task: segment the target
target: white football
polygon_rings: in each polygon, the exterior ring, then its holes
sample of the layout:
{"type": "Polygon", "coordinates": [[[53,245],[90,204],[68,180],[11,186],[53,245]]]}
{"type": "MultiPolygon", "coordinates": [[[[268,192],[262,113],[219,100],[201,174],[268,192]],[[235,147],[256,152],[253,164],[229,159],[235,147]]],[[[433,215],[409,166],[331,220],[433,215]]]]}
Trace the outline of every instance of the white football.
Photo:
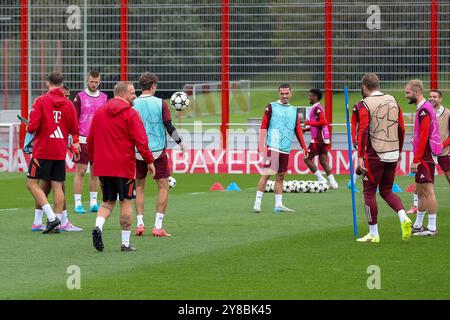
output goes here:
{"type": "Polygon", "coordinates": [[[189,105],[189,99],[188,95],[184,92],[179,91],[181,92],[176,92],[171,96],[170,101],[171,105],[178,111],[181,111],[186,109],[189,105]]]}
{"type": "Polygon", "coordinates": [[[174,188],[176,185],[176,179],[171,176],[169,176],[168,180],[169,188],[174,188]]]}

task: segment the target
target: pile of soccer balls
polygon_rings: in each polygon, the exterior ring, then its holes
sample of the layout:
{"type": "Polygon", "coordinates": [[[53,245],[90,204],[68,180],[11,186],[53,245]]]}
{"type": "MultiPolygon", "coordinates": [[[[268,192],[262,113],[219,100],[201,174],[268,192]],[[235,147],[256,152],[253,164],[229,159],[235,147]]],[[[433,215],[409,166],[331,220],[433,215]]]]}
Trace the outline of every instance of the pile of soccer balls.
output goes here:
{"type": "MultiPolygon", "coordinates": [[[[290,181],[283,181],[283,192],[290,193],[298,192],[309,193],[318,193],[327,191],[329,189],[329,185],[325,182],[314,181],[296,180],[290,181]]],[[[265,192],[274,192],[274,188],[275,182],[270,180],[268,180],[266,187],[265,192]]]]}

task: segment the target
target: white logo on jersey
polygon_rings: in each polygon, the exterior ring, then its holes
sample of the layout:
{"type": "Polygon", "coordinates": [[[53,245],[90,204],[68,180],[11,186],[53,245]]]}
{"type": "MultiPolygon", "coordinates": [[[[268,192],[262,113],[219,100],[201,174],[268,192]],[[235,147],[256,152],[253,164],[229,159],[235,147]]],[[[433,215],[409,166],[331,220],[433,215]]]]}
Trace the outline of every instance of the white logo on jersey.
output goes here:
{"type": "Polygon", "coordinates": [[[424,178],[426,177],[422,174],[421,173],[420,178],[424,178]]]}
{"type": "Polygon", "coordinates": [[[59,111],[53,111],[54,119],[55,119],[55,123],[59,123],[59,121],[61,118],[61,113],[63,112],[59,111]]]}
{"type": "Polygon", "coordinates": [[[368,181],[369,180],[367,176],[364,176],[363,181],[368,181]]]}
{"type": "Polygon", "coordinates": [[[423,110],[420,114],[420,116],[426,116],[426,114],[423,110]]]}
{"type": "Polygon", "coordinates": [[[58,126],[56,130],[50,135],[50,138],[59,139],[64,139],[64,137],[59,126],[58,126]]]}

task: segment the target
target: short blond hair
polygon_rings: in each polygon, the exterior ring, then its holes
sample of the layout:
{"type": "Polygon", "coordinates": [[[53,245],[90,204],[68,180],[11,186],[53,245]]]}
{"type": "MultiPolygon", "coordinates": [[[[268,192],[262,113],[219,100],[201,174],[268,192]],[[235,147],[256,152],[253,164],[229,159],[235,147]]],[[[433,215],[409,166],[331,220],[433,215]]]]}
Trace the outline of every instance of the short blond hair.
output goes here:
{"type": "Polygon", "coordinates": [[[422,92],[423,90],[423,84],[421,80],[417,79],[413,79],[408,82],[406,86],[410,86],[416,92],[422,92]]]}
{"type": "Polygon", "coordinates": [[[133,85],[133,83],[129,81],[118,81],[114,88],[114,96],[124,96],[128,91],[128,87],[133,85]]]}
{"type": "Polygon", "coordinates": [[[375,73],[367,73],[362,77],[361,82],[361,84],[367,88],[369,90],[375,90],[380,88],[380,80],[377,74],[375,73]]]}

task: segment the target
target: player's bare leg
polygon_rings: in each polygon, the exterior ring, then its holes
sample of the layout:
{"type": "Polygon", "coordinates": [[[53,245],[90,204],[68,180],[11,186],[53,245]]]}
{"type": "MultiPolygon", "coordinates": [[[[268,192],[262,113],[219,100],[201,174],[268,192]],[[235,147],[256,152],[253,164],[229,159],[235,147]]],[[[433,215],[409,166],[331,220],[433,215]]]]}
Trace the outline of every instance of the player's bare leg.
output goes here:
{"type": "MultiPolygon", "coordinates": [[[[57,218],[46,197],[44,191],[40,188],[39,184],[39,180],[33,179],[27,179],[26,186],[33,196],[36,202],[42,209],[45,213],[47,217],[49,222],[46,229],[45,228],[44,233],[48,233],[58,226],[61,222],[57,218]]],[[[56,204],[56,199],[55,202],[56,204]]]]}
{"type": "Polygon", "coordinates": [[[145,227],[143,219],[144,209],[145,195],[146,179],[138,179],[138,177],[135,181],[136,191],[135,203],[137,218],[137,228],[135,234],[135,236],[143,236],[145,232],[145,227]]]}
{"type": "Polygon", "coordinates": [[[74,212],[81,214],[88,212],[83,208],[81,199],[83,191],[83,180],[87,170],[87,166],[88,165],[80,163],[76,164],[76,171],[74,177],[74,193],[75,207],[74,212]]]}
{"type": "MultiPolygon", "coordinates": [[[[40,231],[44,231],[46,228],[45,224],[43,224],[43,214],[44,212],[37,202],[35,200],[35,214],[34,221],[32,225],[32,230],[33,232],[40,231]]],[[[49,181],[41,180],[40,179],[39,184],[40,188],[42,189],[47,199],[49,194],[51,190],[51,186],[49,181]]]]}
{"type": "Polygon", "coordinates": [[[156,181],[158,189],[158,194],[156,204],[156,215],[154,229],[153,227],[152,232],[153,236],[159,237],[168,236],[172,235],[168,233],[162,227],[163,220],[167,209],[169,189],[168,178],[163,179],[157,179],[156,181]]]}
{"type": "MultiPolygon", "coordinates": [[[[313,160],[315,156],[314,154],[310,152],[308,155],[308,157],[304,158],[304,161],[307,166],[316,177],[319,182],[325,182],[327,181],[325,177],[323,177],[320,171],[317,167],[313,160]]],[[[312,148],[314,147],[309,147],[312,148]]]]}
{"type": "Polygon", "coordinates": [[[131,199],[125,199],[122,201],[120,201],[120,210],[121,208],[120,219],[122,240],[121,251],[137,251],[130,243],[131,228],[133,220],[133,207],[131,199]]]}
{"type": "Polygon", "coordinates": [[[449,184],[450,184],[450,171],[446,171],[448,172],[445,172],[445,176],[449,184]]]}
{"type": "Polygon", "coordinates": [[[319,161],[326,173],[331,187],[333,189],[337,189],[338,187],[338,185],[332,173],[331,165],[330,167],[328,159],[328,154],[326,153],[324,153],[319,155],[319,161]]]}
{"type": "Polygon", "coordinates": [[[277,173],[276,176],[274,188],[275,196],[275,206],[274,210],[276,213],[285,212],[294,212],[295,210],[290,209],[284,206],[282,202],[283,190],[283,183],[286,172],[281,172],[283,173],[277,173]]]}
{"type": "Polygon", "coordinates": [[[437,234],[437,228],[436,223],[438,206],[434,191],[434,185],[431,183],[416,183],[416,190],[419,199],[417,216],[413,228],[413,234],[417,236],[432,236],[437,234]],[[428,227],[423,227],[423,222],[426,212],[428,212],[428,227]]]}
{"type": "Polygon", "coordinates": [[[261,211],[261,203],[267,183],[268,179],[269,181],[270,175],[268,174],[262,174],[258,182],[257,187],[256,197],[253,209],[253,212],[258,213],[262,212],[261,211]]]}

